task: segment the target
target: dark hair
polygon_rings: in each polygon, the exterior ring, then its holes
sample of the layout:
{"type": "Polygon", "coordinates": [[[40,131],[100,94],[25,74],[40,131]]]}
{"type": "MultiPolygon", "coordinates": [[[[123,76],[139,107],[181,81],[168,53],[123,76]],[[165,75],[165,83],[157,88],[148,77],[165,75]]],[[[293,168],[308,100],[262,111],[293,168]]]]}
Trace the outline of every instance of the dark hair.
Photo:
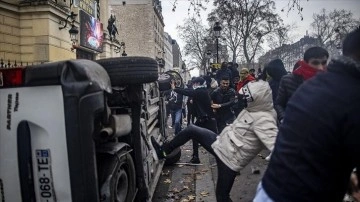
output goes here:
{"type": "Polygon", "coordinates": [[[349,33],[346,37],[343,42],[343,46],[342,51],[343,51],[343,55],[348,56],[349,56],[355,53],[359,53],[360,51],[360,27],[357,28],[349,33]]]}
{"type": "Polygon", "coordinates": [[[196,78],[192,81],[193,85],[194,83],[198,83],[202,84],[206,81],[205,80],[203,77],[199,76],[200,77],[194,77],[196,78]]]}
{"type": "Polygon", "coordinates": [[[304,58],[305,62],[310,62],[308,61],[312,58],[321,58],[325,56],[325,57],[329,58],[329,54],[328,51],[321,47],[319,47],[315,46],[317,47],[312,47],[306,50],[304,54],[304,58]]]}
{"type": "Polygon", "coordinates": [[[227,67],[227,62],[222,62],[221,67],[221,68],[226,67],[227,67]]]}
{"type": "Polygon", "coordinates": [[[230,80],[230,78],[226,76],[222,77],[221,76],[221,80],[230,80]]]}
{"type": "Polygon", "coordinates": [[[300,68],[301,63],[300,60],[298,61],[294,64],[292,72],[293,71],[295,71],[299,66],[300,68]]]}

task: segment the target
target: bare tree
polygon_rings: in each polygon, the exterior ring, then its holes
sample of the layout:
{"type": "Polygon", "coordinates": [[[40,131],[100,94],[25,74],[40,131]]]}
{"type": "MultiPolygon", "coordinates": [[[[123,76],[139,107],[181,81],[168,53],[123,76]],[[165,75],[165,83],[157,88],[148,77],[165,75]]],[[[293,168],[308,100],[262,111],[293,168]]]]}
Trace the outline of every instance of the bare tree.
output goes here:
{"type": "MultiPolygon", "coordinates": [[[[188,12],[194,11],[197,15],[200,15],[200,11],[202,10],[206,10],[206,8],[205,4],[210,2],[210,0],[188,0],[189,4],[188,12]]],[[[308,0],[288,0],[288,5],[282,9],[283,12],[287,11],[288,14],[291,10],[297,10],[302,21],[303,19],[302,13],[303,7],[302,9],[301,2],[304,1],[310,1],[308,0]]],[[[175,11],[179,0],[172,0],[173,8],[172,10],[175,11]]],[[[223,0],[225,1],[227,0],[223,0]]]]}
{"type": "Polygon", "coordinates": [[[209,20],[217,20],[221,21],[224,27],[224,37],[228,39],[227,43],[232,51],[233,55],[240,56],[237,47],[241,49],[240,53],[244,56],[247,63],[249,64],[253,62],[255,57],[261,52],[261,45],[264,41],[266,37],[280,27],[280,23],[281,21],[275,10],[275,2],[271,0],[234,0],[230,1],[218,0],[214,0],[214,5],[218,7],[210,14],[209,20]],[[241,46],[235,43],[241,41],[241,46]]]}
{"type": "Polygon", "coordinates": [[[177,26],[177,29],[179,33],[180,38],[185,42],[185,45],[184,50],[185,56],[189,56],[190,60],[191,62],[192,60],[192,66],[196,66],[197,68],[201,69],[205,68],[206,63],[206,43],[204,42],[207,37],[207,33],[209,33],[209,30],[205,28],[201,21],[194,18],[187,18],[184,23],[183,25],[177,26]]]}
{"type": "Polygon", "coordinates": [[[283,25],[278,27],[271,33],[267,39],[268,42],[270,46],[273,49],[283,46],[283,45],[292,43],[293,41],[292,31],[297,28],[296,24],[292,24],[290,25],[283,25]]]}
{"type": "Polygon", "coordinates": [[[336,9],[328,13],[324,8],[317,14],[313,14],[313,21],[311,24],[313,31],[313,36],[318,39],[319,44],[324,47],[327,48],[333,47],[341,41],[343,36],[345,35],[355,28],[355,27],[360,25],[359,19],[355,19],[352,12],[344,9],[340,10],[336,9]]]}

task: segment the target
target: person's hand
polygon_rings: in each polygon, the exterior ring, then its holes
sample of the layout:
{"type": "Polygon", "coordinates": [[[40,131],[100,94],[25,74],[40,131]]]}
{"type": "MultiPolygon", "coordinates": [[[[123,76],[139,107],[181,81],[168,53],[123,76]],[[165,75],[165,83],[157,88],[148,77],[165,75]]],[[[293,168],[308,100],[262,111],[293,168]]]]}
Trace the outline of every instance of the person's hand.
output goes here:
{"type": "Polygon", "coordinates": [[[360,202],[360,191],[358,187],[358,181],[357,177],[355,173],[352,173],[351,175],[350,182],[351,180],[352,193],[353,194],[351,194],[354,199],[358,202],[360,202]]]}
{"type": "Polygon", "coordinates": [[[189,102],[190,102],[191,105],[193,102],[192,98],[189,102]]]}
{"type": "Polygon", "coordinates": [[[360,202],[360,191],[357,191],[352,193],[352,197],[358,202],[360,202]]]}
{"type": "Polygon", "coordinates": [[[215,109],[217,109],[221,107],[221,105],[219,104],[212,104],[211,107],[215,109]]]}

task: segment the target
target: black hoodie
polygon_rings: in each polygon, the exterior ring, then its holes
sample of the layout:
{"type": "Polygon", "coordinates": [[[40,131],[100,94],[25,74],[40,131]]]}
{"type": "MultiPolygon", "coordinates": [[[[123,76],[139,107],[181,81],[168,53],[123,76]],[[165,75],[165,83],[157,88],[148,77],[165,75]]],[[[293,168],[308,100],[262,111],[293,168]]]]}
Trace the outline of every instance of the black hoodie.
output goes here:
{"type": "Polygon", "coordinates": [[[264,73],[265,79],[267,74],[270,76],[271,76],[271,81],[270,79],[269,84],[272,90],[273,102],[275,102],[277,95],[278,90],[281,78],[285,75],[287,74],[287,72],[281,59],[276,59],[269,62],[268,65],[266,65],[264,73]]]}

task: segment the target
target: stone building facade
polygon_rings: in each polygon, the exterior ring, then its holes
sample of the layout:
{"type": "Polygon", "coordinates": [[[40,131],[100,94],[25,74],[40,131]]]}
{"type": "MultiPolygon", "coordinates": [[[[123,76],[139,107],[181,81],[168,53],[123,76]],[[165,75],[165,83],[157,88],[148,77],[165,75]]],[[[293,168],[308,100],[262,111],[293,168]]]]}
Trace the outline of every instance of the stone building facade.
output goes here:
{"type": "Polygon", "coordinates": [[[75,1],[67,0],[0,0],[0,57],[1,63],[22,64],[36,64],[78,58],[95,59],[121,56],[124,52],[124,47],[128,55],[135,56],[146,56],[154,58],[164,53],[163,30],[164,25],[161,13],[161,5],[159,0],[138,0],[126,1],[104,0],[79,0],[75,1]],[[119,11],[115,25],[118,29],[119,35],[115,34],[116,40],[110,40],[110,36],[107,30],[108,20],[115,11],[119,11]],[[77,36],[77,40],[75,44],[70,39],[69,31],[72,25],[76,26],[79,32],[77,36]],[[69,17],[71,13],[77,14],[73,18],[69,17]],[[125,42],[125,46],[122,46],[120,42],[125,42]],[[118,3],[121,5],[114,8],[118,3]]]}
{"type": "Polygon", "coordinates": [[[114,15],[115,15],[118,23],[119,39],[125,42],[126,46],[126,51],[129,56],[134,56],[138,55],[150,57],[157,59],[164,59],[164,22],[162,14],[161,2],[158,0],[135,0],[127,1],[109,0],[109,12],[114,15]]]}
{"type": "Polygon", "coordinates": [[[164,52],[165,50],[164,56],[165,64],[164,71],[172,70],[173,68],[173,61],[172,44],[172,38],[169,34],[165,32],[164,35],[164,52]]]}
{"type": "Polygon", "coordinates": [[[306,50],[311,47],[315,46],[319,46],[319,42],[316,38],[306,35],[296,42],[292,44],[285,44],[282,46],[278,48],[271,50],[267,52],[259,58],[259,67],[263,67],[272,60],[280,58],[283,62],[285,67],[288,72],[291,72],[295,63],[299,60],[303,58],[303,55],[306,50]]]}

